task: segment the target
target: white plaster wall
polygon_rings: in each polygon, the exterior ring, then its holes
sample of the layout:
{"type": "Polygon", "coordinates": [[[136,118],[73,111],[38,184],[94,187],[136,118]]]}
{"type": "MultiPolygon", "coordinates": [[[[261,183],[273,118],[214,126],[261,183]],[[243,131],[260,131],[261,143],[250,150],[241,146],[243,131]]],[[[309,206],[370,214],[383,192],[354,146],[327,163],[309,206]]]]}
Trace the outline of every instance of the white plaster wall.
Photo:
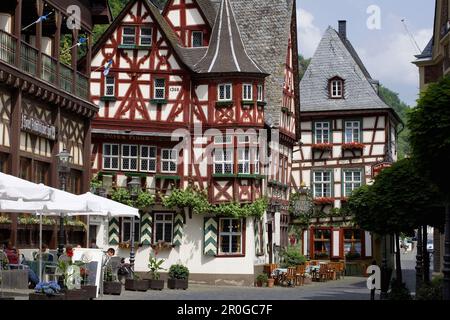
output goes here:
{"type": "Polygon", "coordinates": [[[196,87],[196,94],[197,96],[200,101],[207,101],[208,99],[208,85],[200,85],[196,87]]]}
{"type": "Polygon", "coordinates": [[[278,245],[280,245],[280,241],[281,237],[280,228],[281,215],[280,212],[276,212],[275,215],[274,219],[275,221],[275,230],[273,239],[275,244],[278,245]]]}
{"type": "Polygon", "coordinates": [[[178,10],[171,10],[168,14],[168,19],[170,20],[174,27],[179,27],[180,25],[180,11],[178,10]]]}
{"type": "Polygon", "coordinates": [[[342,132],[338,132],[334,131],[333,134],[333,140],[332,138],[333,143],[341,143],[343,142],[342,137],[342,132]]]}
{"type": "Polygon", "coordinates": [[[205,23],[199,11],[195,8],[196,9],[188,9],[186,12],[186,22],[188,26],[195,25],[200,25],[205,24],[205,23]]]}

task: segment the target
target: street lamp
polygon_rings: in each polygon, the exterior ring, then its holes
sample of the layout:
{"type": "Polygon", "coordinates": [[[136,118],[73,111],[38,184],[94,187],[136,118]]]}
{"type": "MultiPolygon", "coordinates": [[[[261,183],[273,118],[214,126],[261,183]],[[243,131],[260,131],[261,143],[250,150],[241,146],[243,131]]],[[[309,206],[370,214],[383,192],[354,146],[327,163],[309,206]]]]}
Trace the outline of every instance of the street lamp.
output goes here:
{"type": "MultiPolygon", "coordinates": [[[[138,197],[139,193],[141,190],[141,183],[139,179],[141,179],[138,177],[133,177],[131,181],[128,184],[128,189],[130,193],[131,199],[132,200],[134,205],[138,197]]],[[[134,271],[135,254],[134,249],[135,226],[135,220],[134,215],[131,219],[131,232],[130,238],[131,236],[130,251],[130,268],[134,271]]]]}
{"type": "MultiPolygon", "coordinates": [[[[56,156],[58,161],[58,169],[60,181],[60,188],[62,191],[66,191],[67,175],[70,171],[70,161],[72,157],[68,151],[65,148],[56,156]]],[[[63,253],[64,247],[64,218],[62,212],[60,215],[60,225],[58,250],[57,254],[59,258],[63,253]]]]}

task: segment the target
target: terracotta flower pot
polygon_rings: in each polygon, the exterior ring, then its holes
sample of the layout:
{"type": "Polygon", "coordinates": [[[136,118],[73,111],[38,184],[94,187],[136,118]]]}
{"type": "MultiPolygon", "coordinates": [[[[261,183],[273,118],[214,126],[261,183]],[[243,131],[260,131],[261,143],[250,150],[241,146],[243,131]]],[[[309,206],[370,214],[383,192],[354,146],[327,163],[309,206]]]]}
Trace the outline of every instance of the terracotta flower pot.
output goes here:
{"type": "Polygon", "coordinates": [[[268,287],[270,288],[274,287],[275,281],[275,279],[271,278],[269,278],[267,284],[268,287]]]}

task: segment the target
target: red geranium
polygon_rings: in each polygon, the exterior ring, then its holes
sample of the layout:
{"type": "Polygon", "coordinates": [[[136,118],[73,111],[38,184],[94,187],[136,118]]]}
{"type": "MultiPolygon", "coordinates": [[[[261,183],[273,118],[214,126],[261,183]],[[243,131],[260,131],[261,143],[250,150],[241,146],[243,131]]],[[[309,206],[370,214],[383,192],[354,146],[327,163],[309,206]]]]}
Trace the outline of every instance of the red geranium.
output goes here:
{"type": "Polygon", "coordinates": [[[333,147],[333,145],[329,143],[321,143],[319,144],[313,144],[312,147],[313,150],[327,151],[331,151],[333,147]]]}
{"type": "Polygon", "coordinates": [[[342,145],[342,149],[345,150],[362,150],[366,147],[365,146],[363,143],[353,142],[351,143],[345,143],[342,145]]]}
{"type": "Polygon", "coordinates": [[[315,200],[314,198],[314,203],[318,205],[327,205],[332,204],[334,203],[334,199],[332,198],[316,198],[315,200]]]}

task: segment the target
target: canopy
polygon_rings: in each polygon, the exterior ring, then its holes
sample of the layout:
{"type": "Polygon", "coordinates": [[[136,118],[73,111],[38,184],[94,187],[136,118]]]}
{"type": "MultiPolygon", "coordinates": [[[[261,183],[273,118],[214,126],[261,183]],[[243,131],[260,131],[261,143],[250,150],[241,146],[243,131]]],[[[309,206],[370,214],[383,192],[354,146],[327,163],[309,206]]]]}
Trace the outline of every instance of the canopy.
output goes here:
{"type": "Polygon", "coordinates": [[[98,196],[91,193],[88,193],[78,196],[82,201],[86,201],[89,205],[93,212],[88,212],[78,215],[97,215],[113,217],[140,217],[138,209],[125,205],[107,198],[98,196]]]}
{"type": "Polygon", "coordinates": [[[0,172],[0,199],[7,200],[17,200],[21,199],[25,201],[42,201],[49,200],[52,192],[49,187],[42,184],[37,184],[9,175],[0,172]]]}

